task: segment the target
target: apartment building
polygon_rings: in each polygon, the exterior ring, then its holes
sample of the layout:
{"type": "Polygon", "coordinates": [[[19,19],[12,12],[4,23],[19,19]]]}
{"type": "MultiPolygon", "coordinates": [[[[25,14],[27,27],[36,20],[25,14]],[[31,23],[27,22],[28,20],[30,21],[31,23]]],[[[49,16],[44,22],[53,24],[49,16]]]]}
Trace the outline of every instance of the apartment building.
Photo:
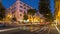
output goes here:
{"type": "Polygon", "coordinates": [[[24,14],[27,14],[27,10],[30,9],[34,9],[32,7],[23,2],[19,0],[15,0],[17,1],[11,6],[9,7],[11,8],[8,8],[6,13],[9,14],[11,14],[13,19],[14,16],[18,22],[20,19],[20,21],[24,19],[23,18],[24,14]]]}

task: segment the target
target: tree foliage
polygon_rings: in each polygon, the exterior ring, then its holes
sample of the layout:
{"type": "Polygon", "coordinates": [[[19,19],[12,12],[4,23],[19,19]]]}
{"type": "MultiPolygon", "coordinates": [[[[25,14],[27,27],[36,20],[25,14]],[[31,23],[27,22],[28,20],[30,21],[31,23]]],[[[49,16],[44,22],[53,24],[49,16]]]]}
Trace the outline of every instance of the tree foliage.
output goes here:
{"type": "Polygon", "coordinates": [[[28,19],[28,15],[24,14],[24,16],[23,20],[27,20],[28,19]]]}
{"type": "Polygon", "coordinates": [[[40,0],[39,6],[39,10],[40,14],[42,14],[44,18],[45,16],[45,20],[48,21],[53,21],[53,17],[50,9],[50,0],[40,0]]]}
{"type": "Polygon", "coordinates": [[[36,10],[34,9],[29,9],[27,13],[28,13],[28,14],[33,16],[36,12],[36,10]]]}
{"type": "Polygon", "coordinates": [[[0,20],[4,20],[2,19],[5,18],[5,9],[1,2],[0,3],[0,20]]]}
{"type": "MultiPolygon", "coordinates": [[[[30,14],[30,19],[32,16],[34,22],[34,16],[36,12],[36,9],[29,9],[27,13],[29,16],[30,14]]],[[[31,23],[31,20],[30,21],[31,23]]]]}

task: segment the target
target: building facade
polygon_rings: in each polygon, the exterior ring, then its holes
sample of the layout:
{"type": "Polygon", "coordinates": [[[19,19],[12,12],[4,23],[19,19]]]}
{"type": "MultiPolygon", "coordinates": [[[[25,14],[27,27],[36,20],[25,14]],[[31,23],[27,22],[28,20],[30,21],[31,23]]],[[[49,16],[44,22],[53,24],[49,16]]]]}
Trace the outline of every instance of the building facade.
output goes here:
{"type": "Polygon", "coordinates": [[[18,22],[19,21],[23,20],[24,13],[25,14],[27,14],[27,10],[30,9],[34,9],[32,7],[24,3],[19,0],[18,0],[11,6],[9,6],[11,7],[6,10],[8,11],[7,14],[11,14],[13,18],[14,16],[18,22]]]}
{"type": "Polygon", "coordinates": [[[55,20],[57,24],[60,24],[60,0],[55,0],[55,10],[54,14],[55,20]]]}

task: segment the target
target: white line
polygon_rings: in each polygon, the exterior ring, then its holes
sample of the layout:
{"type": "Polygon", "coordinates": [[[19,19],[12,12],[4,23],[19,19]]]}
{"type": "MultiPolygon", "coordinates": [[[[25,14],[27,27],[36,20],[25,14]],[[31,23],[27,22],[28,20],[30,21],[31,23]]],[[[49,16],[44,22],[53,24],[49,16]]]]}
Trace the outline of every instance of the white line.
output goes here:
{"type": "Polygon", "coordinates": [[[16,28],[12,28],[8,29],[0,30],[0,32],[4,32],[7,31],[18,29],[18,27],[16,28]]]}
{"type": "Polygon", "coordinates": [[[35,32],[38,32],[42,30],[47,28],[45,27],[44,27],[39,30],[35,32]]]}
{"type": "Polygon", "coordinates": [[[50,30],[50,28],[48,32],[47,34],[49,34],[50,30]]]}
{"type": "Polygon", "coordinates": [[[60,32],[57,26],[54,24],[54,25],[59,33],[60,34],[60,32]]]}
{"type": "Polygon", "coordinates": [[[33,30],[32,31],[32,32],[38,30],[40,29],[35,29],[33,30]]]}
{"type": "Polygon", "coordinates": [[[46,28],[41,32],[37,34],[42,34],[43,32],[47,30],[47,28],[46,28]]]}

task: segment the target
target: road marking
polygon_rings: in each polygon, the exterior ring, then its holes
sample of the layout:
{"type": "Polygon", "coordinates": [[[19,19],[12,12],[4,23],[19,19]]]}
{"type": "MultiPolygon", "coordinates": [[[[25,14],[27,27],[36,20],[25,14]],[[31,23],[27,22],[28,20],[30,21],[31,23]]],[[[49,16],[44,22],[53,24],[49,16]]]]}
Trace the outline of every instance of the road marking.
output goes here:
{"type": "Polygon", "coordinates": [[[36,28],[38,29],[34,29],[30,32],[33,32],[40,29],[41,28],[36,28]]]}
{"type": "Polygon", "coordinates": [[[18,29],[18,26],[17,28],[13,28],[7,29],[0,30],[0,32],[3,32],[13,30],[18,29]]]}
{"type": "Polygon", "coordinates": [[[48,32],[47,34],[49,34],[50,30],[50,28],[48,32]]]}
{"type": "Polygon", "coordinates": [[[39,30],[35,32],[37,32],[44,31],[48,28],[44,27],[39,30]]]}
{"type": "Polygon", "coordinates": [[[54,24],[54,25],[59,33],[60,34],[60,32],[57,26],[54,24]]]}
{"type": "Polygon", "coordinates": [[[42,33],[47,30],[48,27],[44,27],[46,28],[41,32],[37,33],[39,34],[43,34],[42,33]]]}
{"type": "Polygon", "coordinates": [[[44,27],[39,30],[35,32],[37,32],[42,31],[45,27],[44,27]]]}

